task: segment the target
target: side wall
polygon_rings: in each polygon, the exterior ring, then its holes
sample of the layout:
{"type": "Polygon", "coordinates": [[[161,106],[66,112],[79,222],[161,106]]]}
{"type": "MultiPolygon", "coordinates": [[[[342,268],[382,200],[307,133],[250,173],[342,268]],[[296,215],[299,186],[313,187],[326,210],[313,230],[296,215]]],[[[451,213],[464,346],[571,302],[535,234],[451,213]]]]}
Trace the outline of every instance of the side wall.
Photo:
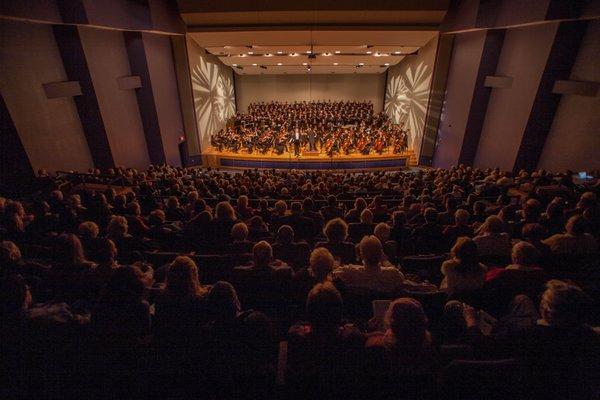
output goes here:
{"type": "MultiPolygon", "coordinates": [[[[538,167],[550,170],[562,170],[569,169],[577,171],[587,171],[600,168],[600,160],[598,154],[600,147],[600,91],[594,96],[563,95],[543,150],[538,167]]],[[[598,54],[600,54],[600,20],[590,21],[570,76],[570,80],[577,81],[600,82],[600,69],[598,65],[598,54]]]]}
{"type": "Polygon", "coordinates": [[[485,30],[456,35],[454,42],[453,54],[451,60],[450,69],[446,89],[446,93],[438,132],[437,145],[434,162],[434,166],[438,168],[446,168],[457,164],[462,146],[478,70],[486,35],[485,30]]]}
{"type": "Polygon", "coordinates": [[[188,58],[192,84],[192,90],[194,101],[194,106],[198,129],[200,150],[204,151],[209,148],[211,135],[225,127],[227,120],[236,113],[236,102],[234,90],[234,77],[231,68],[223,64],[216,56],[208,54],[191,39],[187,40],[188,51],[188,58]]]}
{"type": "Polygon", "coordinates": [[[504,43],[495,75],[513,77],[512,87],[505,89],[494,89],[491,94],[474,165],[483,168],[489,168],[499,167],[505,170],[512,170],[537,91],[540,80],[558,27],[558,23],[547,23],[508,30],[505,36],[504,43]]]}
{"type": "Polygon", "coordinates": [[[425,120],[429,101],[438,41],[437,36],[420,49],[417,55],[408,56],[399,63],[388,70],[388,75],[385,96],[385,110],[395,123],[403,122],[409,133],[408,142],[409,148],[413,149],[418,160],[425,127],[425,120]]]}
{"type": "Polygon", "coordinates": [[[385,87],[385,73],[377,74],[360,74],[345,74],[265,75],[245,75],[235,74],[237,103],[240,112],[246,112],[249,104],[253,102],[270,101],[288,102],[318,100],[344,100],[369,101],[373,102],[375,113],[383,110],[383,99],[385,87]]]}
{"type": "Polygon", "coordinates": [[[130,76],[131,72],[123,35],[119,31],[80,27],[79,30],[88,65],[93,82],[109,142],[116,165],[121,165],[139,168],[144,168],[149,164],[149,160],[143,128],[138,110],[138,106],[134,89],[124,90],[119,88],[117,78],[130,76]]]}
{"type": "Polygon", "coordinates": [[[42,85],[48,83],[68,81],[53,33],[51,25],[33,24],[5,20],[0,22],[0,86],[3,98],[34,170],[45,168],[52,170],[73,170],[84,171],[93,166],[92,160],[75,104],[72,97],[64,97],[48,99],[42,85]]]}

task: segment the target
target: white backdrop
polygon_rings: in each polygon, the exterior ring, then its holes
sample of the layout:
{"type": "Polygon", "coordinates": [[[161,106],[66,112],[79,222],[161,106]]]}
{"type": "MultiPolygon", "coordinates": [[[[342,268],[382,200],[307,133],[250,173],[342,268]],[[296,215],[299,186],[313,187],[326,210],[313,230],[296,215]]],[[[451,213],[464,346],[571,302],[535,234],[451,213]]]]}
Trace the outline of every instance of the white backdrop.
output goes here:
{"type": "Polygon", "coordinates": [[[237,99],[237,104],[239,112],[246,112],[249,104],[253,102],[267,101],[276,101],[285,102],[319,100],[336,100],[373,101],[375,113],[383,110],[383,100],[385,85],[385,73],[379,74],[347,74],[283,75],[245,75],[235,74],[235,88],[237,99]]]}

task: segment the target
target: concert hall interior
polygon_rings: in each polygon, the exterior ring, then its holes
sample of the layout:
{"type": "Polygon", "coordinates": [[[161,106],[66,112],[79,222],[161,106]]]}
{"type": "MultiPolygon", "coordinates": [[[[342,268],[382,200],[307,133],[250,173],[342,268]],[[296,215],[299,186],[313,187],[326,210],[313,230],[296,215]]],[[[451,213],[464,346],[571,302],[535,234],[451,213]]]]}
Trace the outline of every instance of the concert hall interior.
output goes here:
{"type": "Polygon", "coordinates": [[[600,399],[600,0],[0,0],[0,399],[191,398],[214,399],[600,399]]]}

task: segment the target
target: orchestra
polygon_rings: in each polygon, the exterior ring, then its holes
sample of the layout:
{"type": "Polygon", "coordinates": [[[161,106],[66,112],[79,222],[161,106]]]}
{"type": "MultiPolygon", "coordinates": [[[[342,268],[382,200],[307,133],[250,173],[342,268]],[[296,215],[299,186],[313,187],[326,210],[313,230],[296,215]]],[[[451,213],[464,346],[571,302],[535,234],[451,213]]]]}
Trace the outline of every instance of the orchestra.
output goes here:
{"type": "Polygon", "coordinates": [[[374,114],[372,102],[340,101],[291,102],[250,103],[247,114],[238,113],[228,126],[211,136],[211,145],[220,152],[227,151],[237,153],[243,150],[248,153],[256,152],[263,154],[273,153],[279,155],[288,152],[299,157],[303,150],[332,156],[340,154],[349,155],[355,153],[366,155],[371,153],[382,154],[388,152],[401,153],[407,150],[407,132],[402,124],[394,124],[384,112],[374,114]]]}

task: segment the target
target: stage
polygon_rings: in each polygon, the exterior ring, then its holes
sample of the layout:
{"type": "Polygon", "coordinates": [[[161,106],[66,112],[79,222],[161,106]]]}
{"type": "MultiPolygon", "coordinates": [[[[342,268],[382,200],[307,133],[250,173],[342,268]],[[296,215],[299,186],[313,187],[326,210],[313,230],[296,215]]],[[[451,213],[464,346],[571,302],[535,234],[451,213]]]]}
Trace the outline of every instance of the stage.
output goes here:
{"type": "Polygon", "coordinates": [[[220,152],[212,147],[210,151],[202,154],[203,165],[215,168],[264,169],[293,169],[316,170],[339,170],[394,169],[416,166],[417,162],[413,150],[408,150],[398,154],[387,152],[380,154],[372,153],[368,155],[359,154],[337,155],[330,157],[324,154],[308,154],[304,153],[297,157],[287,152],[280,155],[273,153],[262,154],[255,152],[251,154],[242,152],[236,153],[226,151],[220,152]]]}

